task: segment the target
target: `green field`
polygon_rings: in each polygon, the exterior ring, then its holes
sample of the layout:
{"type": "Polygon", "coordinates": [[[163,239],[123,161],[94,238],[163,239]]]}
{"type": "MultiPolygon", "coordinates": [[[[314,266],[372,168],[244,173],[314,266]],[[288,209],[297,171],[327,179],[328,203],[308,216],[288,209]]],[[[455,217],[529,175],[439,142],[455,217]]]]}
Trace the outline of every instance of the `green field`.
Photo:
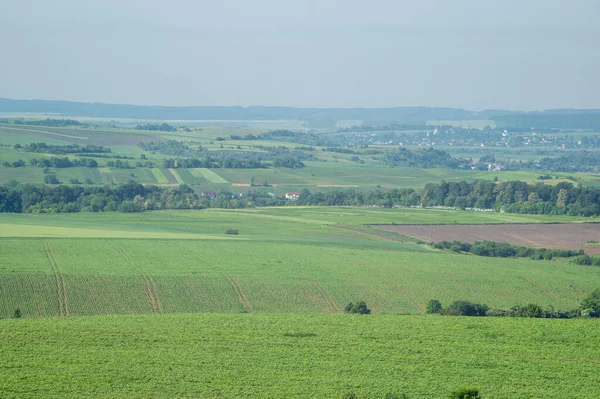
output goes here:
{"type": "Polygon", "coordinates": [[[450,391],[466,385],[477,386],[485,399],[573,398],[594,399],[600,397],[600,359],[597,348],[600,337],[598,320],[565,320],[392,316],[222,314],[180,315],[113,316],[55,319],[0,320],[0,350],[3,366],[0,370],[0,395],[4,398],[40,397],[65,398],[93,397],[98,398],[339,398],[346,392],[355,392],[361,398],[383,399],[387,393],[406,393],[411,399],[447,398],[450,391]]]}
{"type": "Polygon", "coordinates": [[[394,314],[423,314],[426,302],[434,297],[446,303],[460,299],[486,303],[494,308],[532,302],[564,309],[574,308],[585,295],[600,285],[600,268],[572,266],[567,260],[543,261],[520,259],[485,258],[437,251],[408,239],[404,243],[377,236],[363,223],[453,223],[574,221],[567,218],[408,209],[396,210],[341,208],[295,208],[291,207],[234,211],[220,210],[149,212],[142,214],[81,214],[0,215],[0,316],[7,317],[18,307],[27,317],[135,313],[255,312],[264,313],[340,313],[346,303],[360,299],[367,301],[375,313],[394,314]],[[239,229],[240,235],[235,236],[224,234],[230,228],[239,229]],[[346,226],[360,229],[351,231],[334,226],[346,226]]]}

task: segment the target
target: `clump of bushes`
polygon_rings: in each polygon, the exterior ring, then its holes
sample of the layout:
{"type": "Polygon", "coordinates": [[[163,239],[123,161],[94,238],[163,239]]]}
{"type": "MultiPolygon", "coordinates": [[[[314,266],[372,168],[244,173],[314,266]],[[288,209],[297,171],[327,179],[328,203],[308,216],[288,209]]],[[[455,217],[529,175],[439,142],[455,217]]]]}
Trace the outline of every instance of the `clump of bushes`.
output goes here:
{"type": "Polygon", "coordinates": [[[364,301],[360,301],[355,303],[351,302],[347,305],[346,304],[345,311],[346,313],[357,314],[370,314],[371,310],[369,309],[364,301]]]}
{"type": "Polygon", "coordinates": [[[481,399],[481,397],[477,388],[467,387],[463,387],[465,388],[462,388],[452,392],[449,398],[452,399],[481,399]]]}
{"type": "Polygon", "coordinates": [[[442,307],[441,303],[437,300],[430,300],[427,305],[426,313],[430,314],[434,314],[438,313],[442,315],[455,316],[478,316],[501,317],[549,318],[561,318],[592,317],[600,317],[600,289],[596,289],[585,298],[582,301],[579,308],[566,311],[559,311],[552,307],[544,308],[537,304],[531,303],[524,306],[517,305],[507,309],[501,308],[494,308],[490,309],[485,305],[473,303],[464,300],[456,301],[446,307],[442,307]]]}
{"type": "Polygon", "coordinates": [[[600,266],[600,257],[593,256],[587,255],[576,256],[572,261],[573,264],[584,266],[600,266]]]}
{"type": "Polygon", "coordinates": [[[502,242],[486,241],[481,242],[477,241],[472,244],[455,240],[456,241],[443,241],[431,244],[435,249],[449,250],[457,252],[471,253],[478,256],[495,257],[515,257],[528,258],[536,260],[550,260],[554,257],[566,257],[585,256],[583,250],[566,250],[556,249],[536,248],[514,245],[502,242]]]}
{"type": "Polygon", "coordinates": [[[239,230],[234,228],[231,228],[226,230],[225,234],[234,235],[239,235],[239,230]]]}
{"type": "Polygon", "coordinates": [[[442,305],[440,301],[438,300],[433,299],[428,302],[428,303],[426,307],[426,313],[429,314],[439,314],[442,309],[442,305]]]}
{"type": "Polygon", "coordinates": [[[463,316],[485,316],[488,309],[487,305],[478,304],[469,302],[469,301],[460,300],[454,302],[447,307],[440,310],[440,314],[444,315],[463,316]]]}

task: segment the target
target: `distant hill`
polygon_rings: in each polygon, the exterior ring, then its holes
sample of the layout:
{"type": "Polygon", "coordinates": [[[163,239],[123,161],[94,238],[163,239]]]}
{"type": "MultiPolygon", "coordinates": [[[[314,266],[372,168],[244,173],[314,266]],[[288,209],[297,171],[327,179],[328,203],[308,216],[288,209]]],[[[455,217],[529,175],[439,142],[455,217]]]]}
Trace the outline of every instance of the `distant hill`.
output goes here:
{"type": "Polygon", "coordinates": [[[501,127],[567,128],[600,129],[600,110],[557,109],[540,112],[530,112],[499,110],[470,111],[458,108],[430,107],[354,108],[306,108],[263,106],[153,106],[37,100],[17,100],[0,98],[0,113],[30,113],[77,117],[115,118],[152,120],[225,120],[229,121],[288,120],[307,120],[312,126],[333,127],[338,120],[360,120],[370,124],[391,124],[395,123],[416,124],[424,124],[428,121],[463,120],[494,120],[501,127]]]}
{"type": "Polygon", "coordinates": [[[0,98],[0,112],[9,113],[35,113],[61,115],[65,116],[163,120],[306,120],[318,122],[341,120],[357,120],[380,121],[411,123],[423,123],[429,120],[451,120],[474,119],[480,118],[479,113],[462,109],[435,107],[358,108],[306,108],[263,106],[252,106],[248,107],[234,106],[150,106],[96,103],[86,103],[62,101],[30,100],[17,100],[0,98]]]}

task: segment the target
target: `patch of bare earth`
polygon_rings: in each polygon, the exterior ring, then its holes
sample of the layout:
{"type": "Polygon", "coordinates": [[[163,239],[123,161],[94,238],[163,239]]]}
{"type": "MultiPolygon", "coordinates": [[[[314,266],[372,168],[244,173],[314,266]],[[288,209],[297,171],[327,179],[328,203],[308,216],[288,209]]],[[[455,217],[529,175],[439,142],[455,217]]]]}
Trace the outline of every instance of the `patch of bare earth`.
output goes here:
{"type": "Polygon", "coordinates": [[[428,242],[451,241],[455,240],[472,243],[476,241],[487,241],[505,242],[516,245],[575,250],[584,249],[586,253],[600,253],[600,248],[591,248],[584,245],[589,241],[600,241],[600,223],[567,223],[563,224],[531,224],[457,225],[375,225],[371,227],[412,237],[428,242]]]}

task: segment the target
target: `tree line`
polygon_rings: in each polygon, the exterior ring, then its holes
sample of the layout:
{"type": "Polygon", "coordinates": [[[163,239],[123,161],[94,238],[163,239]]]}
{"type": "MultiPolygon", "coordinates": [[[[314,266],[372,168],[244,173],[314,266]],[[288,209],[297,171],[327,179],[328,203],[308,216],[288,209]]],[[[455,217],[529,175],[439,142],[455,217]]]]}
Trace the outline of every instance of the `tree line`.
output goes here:
{"type": "Polygon", "coordinates": [[[208,201],[194,193],[192,189],[184,185],[174,188],[165,188],[154,186],[146,186],[135,183],[127,183],[113,188],[108,186],[90,187],[67,186],[63,185],[53,186],[33,184],[16,184],[12,183],[0,186],[0,212],[25,213],[40,213],[103,212],[137,212],[147,210],[170,209],[202,209],[208,205],[208,201]]]}
{"type": "MultiPolygon", "coordinates": [[[[465,182],[444,182],[437,184],[431,183],[426,185],[424,189],[418,191],[410,188],[396,189],[386,191],[382,190],[362,191],[351,189],[312,193],[306,189],[302,189],[297,200],[286,200],[259,190],[250,190],[242,197],[233,199],[231,195],[223,195],[203,205],[220,208],[241,208],[255,206],[280,206],[288,204],[318,206],[370,206],[391,207],[396,206],[409,207],[442,206],[457,209],[467,209],[471,207],[516,213],[555,214],[577,216],[600,216],[600,189],[578,186],[562,182],[553,187],[542,183],[532,184],[516,181],[496,183],[489,181],[465,182]]],[[[30,185],[20,185],[12,183],[2,186],[3,194],[0,194],[0,201],[12,201],[7,199],[21,196],[22,188],[30,185]]],[[[3,205],[1,212],[14,212],[15,207],[3,205]]],[[[161,190],[160,187],[145,186],[145,190],[161,190]]],[[[54,204],[55,197],[50,195],[47,204],[54,204]]],[[[76,191],[77,195],[87,195],[85,191],[76,191]]],[[[147,209],[164,209],[151,207],[147,209]]]]}
{"type": "Polygon", "coordinates": [[[142,130],[155,131],[174,132],[178,130],[175,127],[171,125],[166,123],[161,123],[163,124],[143,124],[145,125],[138,124],[135,128],[135,130],[142,130]]]}
{"type": "Polygon", "coordinates": [[[584,250],[568,250],[540,248],[534,248],[509,244],[504,242],[484,241],[476,241],[472,244],[456,240],[452,241],[442,241],[432,244],[433,248],[463,253],[471,253],[478,256],[493,257],[514,257],[529,258],[535,260],[550,260],[556,257],[576,257],[584,255],[584,250]]]}
{"type": "MultiPolygon", "coordinates": [[[[59,168],[82,167],[86,167],[91,168],[98,167],[98,164],[96,160],[89,158],[70,159],[66,157],[49,157],[51,158],[32,159],[28,162],[31,166],[44,168],[49,167],[59,168]]],[[[3,167],[26,167],[26,162],[22,160],[18,160],[13,162],[4,162],[3,167]]],[[[121,162],[119,159],[117,162],[121,162]]]]}
{"type": "Polygon", "coordinates": [[[93,145],[88,145],[82,146],[77,144],[63,145],[49,145],[43,142],[38,143],[33,143],[22,146],[19,144],[15,144],[13,148],[20,151],[37,153],[58,154],[77,154],[88,153],[92,154],[99,153],[111,153],[111,149],[105,147],[93,145]]]}
{"type": "Polygon", "coordinates": [[[428,302],[426,308],[426,313],[453,316],[479,316],[502,317],[552,318],[600,317],[600,289],[596,289],[581,301],[579,308],[563,311],[556,310],[553,306],[545,308],[537,304],[517,305],[507,309],[501,308],[490,308],[484,304],[479,304],[464,300],[453,301],[450,305],[443,307],[440,301],[433,299],[428,302]]]}
{"type": "MultiPolygon", "coordinates": [[[[14,122],[15,125],[29,125],[38,126],[57,127],[80,126],[85,127],[89,125],[84,124],[76,120],[68,119],[50,119],[48,118],[44,120],[31,120],[15,119],[14,122]]],[[[8,120],[4,119],[2,123],[8,123],[8,120]]]]}
{"type": "Polygon", "coordinates": [[[561,182],[553,186],[541,183],[531,184],[521,181],[511,181],[499,183],[485,180],[472,182],[465,181],[455,182],[428,183],[422,190],[408,188],[386,190],[361,191],[354,189],[339,190],[326,192],[311,192],[306,189],[301,190],[296,205],[326,206],[344,206],[421,207],[439,206],[462,210],[467,209],[492,210],[501,212],[531,214],[548,214],[578,216],[600,216],[600,189],[578,185],[576,186],[569,182],[561,182]]]}

